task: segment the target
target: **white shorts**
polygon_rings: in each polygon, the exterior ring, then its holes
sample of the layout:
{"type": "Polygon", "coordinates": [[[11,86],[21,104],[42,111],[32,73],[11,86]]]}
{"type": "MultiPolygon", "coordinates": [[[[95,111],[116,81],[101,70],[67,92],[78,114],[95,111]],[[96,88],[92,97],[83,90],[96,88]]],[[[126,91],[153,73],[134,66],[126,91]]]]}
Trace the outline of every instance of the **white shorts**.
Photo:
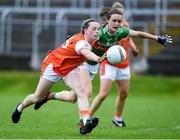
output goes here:
{"type": "Polygon", "coordinates": [[[108,64],[106,64],[102,66],[101,64],[101,66],[100,72],[102,80],[103,78],[107,79],[111,79],[112,81],[117,80],[129,80],[131,75],[130,74],[130,69],[129,67],[125,68],[118,68],[108,64]]]}
{"type": "Polygon", "coordinates": [[[84,69],[88,70],[91,80],[93,80],[99,69],[99,64],[93,65],[89,64],[86,62],[84,62],[80,67],[84,69]]]}
{"type": "MultiPolygon", "coordinates": [[[[55,83],[56,82],[63,81],[66,77],[66,76],[62,76],[56,73],[56,71],[55,73],[53,69],[53,65],[51,62],[46,68],[42,75],[42,77],[50,81],[55,83]]],[[[80,72],[79,69],[80,68],[75,68],[77,69],[72,70],[67,76],[71,74],[74,73],[80,72]]]]}

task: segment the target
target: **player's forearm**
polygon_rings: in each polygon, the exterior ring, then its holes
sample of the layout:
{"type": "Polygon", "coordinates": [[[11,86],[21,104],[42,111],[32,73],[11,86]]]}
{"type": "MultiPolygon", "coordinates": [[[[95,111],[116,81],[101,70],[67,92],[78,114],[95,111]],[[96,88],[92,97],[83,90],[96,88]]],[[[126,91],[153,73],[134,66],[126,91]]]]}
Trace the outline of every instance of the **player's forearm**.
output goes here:
{"type": "Polygon", "coordinates": [[[137,48],[133,40],[132,39],[131,37],[129,40],[129,47],[133,49],[134,50],[138,49],[137,48]]]}
{"type": "Polygon", "coordinates": [[[158,36],[153,35],[145,32],[139,32],[139,37],[144,38],[145,38],[157,41],[158,37],[158,36]]]}
{"type": "Polygon", "coordinates": [[[131,38],[132,37],[136,37],[145,38],[157,41],[158,40],[158,36],[150,34],[150,33],[143,32],[141,31],[137,31],[131,30],[130,33],[131,38]]]}
{"type": "Polygon", "coordinates": [[[81,54],[89,60],[91,60],[97,62],[98,62],[98,61],[100,57],[95,54],[89,50],[87,49],[83,49],[81,52],[81,54]]]}
{"type": "Polygon", "coordinates": [[[166,47],[167,45],[172,43],[172,37],[169,35],[160,35],[158,36],[150,34],[145,32],[139,31],[130,30],[129,35],[131,37],[138,37],[145,38],[157,41],[158,43],[166,47]]]}

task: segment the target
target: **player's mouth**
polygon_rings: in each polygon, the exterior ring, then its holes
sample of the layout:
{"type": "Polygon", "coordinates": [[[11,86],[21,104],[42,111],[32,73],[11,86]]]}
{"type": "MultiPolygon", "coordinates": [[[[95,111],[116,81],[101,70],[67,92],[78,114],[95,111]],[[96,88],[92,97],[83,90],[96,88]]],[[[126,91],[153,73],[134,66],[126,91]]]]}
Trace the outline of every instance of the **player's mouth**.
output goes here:
{"type": "Polygon", "coordinates": [[[99,39],[99,35],[94,35],[94,38],[98,40],[99,39]]]}
{"type": "Polygon", "coordinates": [[[99,34],[93,36],[98,37],[99,37],[99,34]]]}
{"type": "Polygon", "coordinates": [[[113,27],[114,30],[118,30],[119,27],[113,27]]]}

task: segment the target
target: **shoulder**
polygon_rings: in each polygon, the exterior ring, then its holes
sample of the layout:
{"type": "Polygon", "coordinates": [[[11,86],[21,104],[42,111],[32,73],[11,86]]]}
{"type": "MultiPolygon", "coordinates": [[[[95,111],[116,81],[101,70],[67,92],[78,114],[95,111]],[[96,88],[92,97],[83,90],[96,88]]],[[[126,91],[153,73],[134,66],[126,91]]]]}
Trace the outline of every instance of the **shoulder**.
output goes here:
{"type": "Polygon", "coordinates": [[[91,46],[86,40],[82,39],[83,40],[78,40],[76,44],[76,46],[80,46],[87,47],[91,46]]]}
{"type": "Polygon", "coordinates": [[[75,34],[73,38],[75,39],[73,40],[78,40],[76,41],[81,40],[85,40],[84,35],[80,33],[81,34],[75,34]]]}
{"type": "Polygon", "coordinates": [[[109,24],[108,23],[108,21],[105,21],[105,22],[100,25],[102,26],[109,24]]]}
{"type": "Polygon", "coordinates": [[[108,28],[108,24],[102,24],[99,29],[103,30],[107,30],[108,28]]]}
{"type": "Polygon", "coordinates": [[[119,33],[127,32],[128,31],[129,33],[129,28],[122,26],[120,26],[118,30],[119,33]]]}
{"type": "Polygon", "coordinates": [[[74,38],[76,41],[76,45],[85,46],[83,47],[91,46],[88,42],[87,40],[86,42],[84,35],[82,34],[76,34],[74,38]]]}
{"type": "Polygon", "coordinates": [[[75,47],[75,51],[79,54],[80,54],[80,50],[83,48],[85,48],[91,50],[91,46],[87,41],[83,39],[84,40],[78,40],[76,43],[75,47]]]}
{"type": "Polygon", "coordinates": [[[82,34],[78,34],[76,37],[76,41],[75,48],[91,48],[91,46],[87,40],[86,42],[84,35],[82,34]]]}
{"type": "Polygon", "coordinates": [[[126,27],[122,26],[120,26],[118,30],[118,33],[116,33],[120,36],[125,38],[126,37],[129,35],[130,29],[126,27]]]}

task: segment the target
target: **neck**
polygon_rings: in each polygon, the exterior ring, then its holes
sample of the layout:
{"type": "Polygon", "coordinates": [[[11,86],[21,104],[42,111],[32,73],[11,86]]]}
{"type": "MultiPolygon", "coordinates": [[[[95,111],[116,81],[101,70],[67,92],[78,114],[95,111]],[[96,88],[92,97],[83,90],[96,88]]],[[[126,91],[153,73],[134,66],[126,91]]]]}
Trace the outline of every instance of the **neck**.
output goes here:
{"type": "Polygon", "coordinates": [[[109,24],[108,27],[108,33],[112,34],[116,33],[110,29],[109,24]]]}
{"type": "Polygon", "coordinates": [[[110,29],[108,29],[108,33],[110,34],[114,34],[115,32],[110,29]]]}

